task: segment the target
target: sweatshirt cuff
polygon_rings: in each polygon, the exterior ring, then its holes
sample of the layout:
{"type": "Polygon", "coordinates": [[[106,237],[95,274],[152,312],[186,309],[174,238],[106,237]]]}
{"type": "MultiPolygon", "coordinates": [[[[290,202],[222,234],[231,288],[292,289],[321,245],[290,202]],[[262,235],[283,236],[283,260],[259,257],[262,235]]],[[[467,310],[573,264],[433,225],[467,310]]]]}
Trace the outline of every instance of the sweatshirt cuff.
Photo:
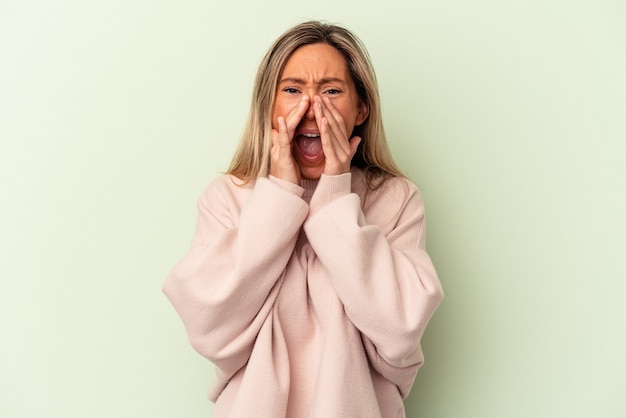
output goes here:
{"type": "Polygon", "coordinates": [[[269,178],[270,182],[278,186],[284,190],[289,192],[299,197],[303,197],[305,189],[299,185],[281,179],[270,175],[269,178]]]}
{"type": "Polygon", "coordinates": [[[309,214],[315,213],[318,210],[330,202],[340,197],[345,196],[351,193],[351,173],[345,173],[340,175],[330,176],[322,174],[319,182],[310,202],[309,209],[309,214]]]}

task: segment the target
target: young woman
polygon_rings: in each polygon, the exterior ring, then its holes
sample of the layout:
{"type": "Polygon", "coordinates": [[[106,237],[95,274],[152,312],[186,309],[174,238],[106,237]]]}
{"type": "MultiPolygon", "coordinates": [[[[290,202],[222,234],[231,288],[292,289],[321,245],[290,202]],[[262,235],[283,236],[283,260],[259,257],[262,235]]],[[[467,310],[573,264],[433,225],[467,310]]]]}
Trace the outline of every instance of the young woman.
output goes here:
{"type": "Polygon", "coordinates": [[[423,359],[419,341],[429,320],[443,296],[436,272],[425,250],[424,206],[418,189],[400,173],[389,152],[383,128],[376,80],[367,53],[357,38],[343,27],[308,21],[285,32],[270,49],[258,69],[248,123],[227,174],[212,182],[199,200],[199,219],[190,251],[171,272],[163,289],[181,317],[194,348],[216,365],[217,381],[209,396],[215,404],[214,417],[359,417],[404,417],[403,398],[408,395],[423,359]]]}

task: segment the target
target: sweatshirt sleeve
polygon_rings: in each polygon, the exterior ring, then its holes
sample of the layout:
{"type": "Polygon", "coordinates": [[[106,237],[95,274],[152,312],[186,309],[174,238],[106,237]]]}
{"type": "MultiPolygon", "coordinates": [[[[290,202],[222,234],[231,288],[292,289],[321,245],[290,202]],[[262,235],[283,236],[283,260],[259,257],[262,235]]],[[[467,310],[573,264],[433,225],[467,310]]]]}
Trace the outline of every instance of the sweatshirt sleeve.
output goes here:
{"type": "Polygon", "coordinates": [[[222,177],[209,186],[198,202],[199,212],[196,231],[190,250],[178,263],[166,279],[163,290],[179,314],[185,326],[190,342],[195,350],[215,364],[222,379],[227,380],[248,361],[256,337],[277,296],[285,267],[292,253],[299,231],[308,211],[308,206],[301,197],[303,191],[299,188],[286,188],[282,184],[266,178],[259,178],[251,191],[234,185],[229,177],[222,177]],[[250,194],[240,204],[245,193],[250,194]]]}
{"type": "Polygon", "coordinates": [[[404,397],[408,394],[418,369],[423,362],[420,339],[429,320],[442,299],[443,293],[433,265],[425,249],[424,205],[416,187],[406,180],[392,179],[368,196],[369,211],[367,217],[362,210],[360,197],[349,190],[350,185],[341,178],[322,178],[311,202],[311,209],[304,226],[308,239],[345,308],[346,314],[363,335],[364,344],[372,365],[380,374],[397,385],[404,397]]]}

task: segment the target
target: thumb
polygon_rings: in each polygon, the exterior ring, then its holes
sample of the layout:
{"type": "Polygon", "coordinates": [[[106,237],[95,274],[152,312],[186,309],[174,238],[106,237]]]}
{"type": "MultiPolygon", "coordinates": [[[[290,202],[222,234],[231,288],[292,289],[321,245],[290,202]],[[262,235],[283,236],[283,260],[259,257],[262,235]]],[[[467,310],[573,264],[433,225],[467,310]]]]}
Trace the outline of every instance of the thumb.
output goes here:
{"type": "Polygon", "coordinates": [[[358,147],[362,140],[362,138],[358,136],[354,136],[356,137],[351,138],[350,143],[350,147],[351,157],[353,157],[356,153],[358,147]]]}

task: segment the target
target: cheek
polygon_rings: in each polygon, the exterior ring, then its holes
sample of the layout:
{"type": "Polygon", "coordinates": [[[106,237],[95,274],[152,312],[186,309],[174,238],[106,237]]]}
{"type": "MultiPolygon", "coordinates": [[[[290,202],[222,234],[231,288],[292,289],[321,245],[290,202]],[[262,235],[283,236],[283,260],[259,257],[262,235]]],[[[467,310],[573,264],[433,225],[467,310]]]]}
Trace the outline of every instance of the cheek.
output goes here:
{"type": "Polygon", "coordinates": [[[278,129],[277,120],[278,116],[283,116],[283,102],[277,98],[274,103],[272,107],[271,120],[272,127],[275,129],[278,129]]]}
{"type": "Polygon", "coordinates": [[[347,128],[351,129],[354,127],[358,111],[358,110],[350,101],[345,103],[333,103],[341,115],[347,128]]]}
{"type": "Polygon", "coordinates": [[[281,115],[280,110],[278,103],[275,103],[273,107],[272,106],[271,121],[272,128],[277,129],[278,129],[277,124],[277,117],[281,115]]]}
{"type": "Polygon", "coordinates": [[[275,124],[277,123],[277,118],[280,116],[286,117],[289,113],[299,102],[299,98],[289,99],[281,98],[277,98],[274,104],[272,114],[272,123],[275,124]]]}

